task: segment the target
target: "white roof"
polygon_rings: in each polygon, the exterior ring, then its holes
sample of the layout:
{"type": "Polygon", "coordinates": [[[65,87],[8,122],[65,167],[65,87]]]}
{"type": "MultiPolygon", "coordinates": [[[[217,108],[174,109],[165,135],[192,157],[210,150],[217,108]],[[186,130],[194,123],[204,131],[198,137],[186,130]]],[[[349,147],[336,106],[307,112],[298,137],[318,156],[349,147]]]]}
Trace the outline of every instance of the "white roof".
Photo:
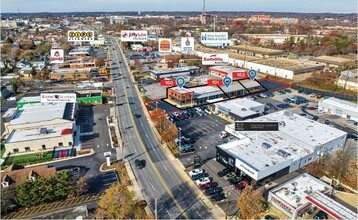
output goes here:
{"type": "Polygon", "coordinates": [[[307,173],[305,173],[297,177],[270,191],[272,194],[289,205],[293,208],[296,209],[300,207],[305,204],[307,204],[310,202],[305,197],[311,195],[317,191],[322,192],[327,192],[331,191],[332,187],[326,183],[312,176],[307,173]]]}
{"type": "Polygon", "coordinates": [[[248,99],[247,98],[243,98],[241,99],[236,99],[218,103],[216,105],[220,106],[229,110],[230,110],[230,112],[239,116],[244,117],[252,115],[257,113],[256,111],[252,111],[251,108],[260,106],[265,105],[248,99]]]}
{"type": "Polygon", "coordinates": [[[13,119],[10,123],[12,125],[22,124],[29,123],[44,121],[52,120],[58,118],[62,119],[64,115],[65,111],[66,103],[34,103],[32,104],[28,104],[24,105],[22,109],[19,109],[13,119]]]}
{"type": "Polygon", "coordinates": [[[197,87],[190,88],[191,92],[192,91],[196,94],[203,94],[215,92],[220,91],[222,93],[219,88],[211,86],[201,86],[197,87]]]}
{"type": "Polygon", "coordinates": [[[24,102],[28,102],[41,101],[40,96],[34,96],[30,97],[23,97],[18,101],[19,103],[24,102]]]}
{"type": "Polygon", "coordinates": [[[67,129],[72,129],[72,123],[64,123],[59,125],[53,126],[48,126],[46,127],[47,131],[46,133],[40,133],[40,127],[25,129],[15,129],[11,132],[6,141],[6,143],[8,143],[21,142],[34,140],[47,138],[60,137],[61,135],[62,130],[67,129]]]}
{"type": "MultiPolygon", "coordinates": [[[[283,110],[273,113],[252,119],[246,120],[247,121],[267,122],[271,121],[275,122],[280,122],[282,125],[279,126],[279,132],[282,133],[285,138],[290,139],[305,145],[315,146],[319,146],[327,143],[341,137],[343,139],[347,133],[338,129],[329,126],[312,120],[294,113],[290,116],[286,115],[285,112],[291,112],[283,110]]],[[[258,132],[250,131],[240,132],[243,136],[251,136],[256,134],[258,132]]],[[[234,130],[234,124],[227,125],[229,130],[234,130]]]]}
{"type": "Polygon", "coordinates": [[[332,108],[336,108],[346,110],[352,116],[353,116],[357,117],[358,113],[358,105],[350,102],[339,99],[332,97],[331,98],[325,99],[319,102],[319,106],[327,107],[329,106],[332,108]]]}

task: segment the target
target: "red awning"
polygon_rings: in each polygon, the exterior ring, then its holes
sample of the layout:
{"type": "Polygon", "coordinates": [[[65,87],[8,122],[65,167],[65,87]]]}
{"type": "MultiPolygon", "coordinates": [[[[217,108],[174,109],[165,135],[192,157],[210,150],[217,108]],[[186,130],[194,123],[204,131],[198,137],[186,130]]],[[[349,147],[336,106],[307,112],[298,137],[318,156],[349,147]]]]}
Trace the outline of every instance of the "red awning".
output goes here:
{"type": "Polygon", "coordinates": [[[61,135],[67,135],[72,134],[72,129],[64,129],[61,131],[61,135]]]}

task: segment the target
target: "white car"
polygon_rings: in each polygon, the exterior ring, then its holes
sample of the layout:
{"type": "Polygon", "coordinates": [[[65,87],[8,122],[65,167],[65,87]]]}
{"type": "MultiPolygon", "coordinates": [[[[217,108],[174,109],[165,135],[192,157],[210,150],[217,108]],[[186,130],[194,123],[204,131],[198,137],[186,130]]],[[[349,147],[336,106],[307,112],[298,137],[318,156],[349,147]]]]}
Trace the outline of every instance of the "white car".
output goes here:
{"type": "Polygon", "coordinates": [[[203,169],[195,169],[193,170],[188,173],[191,178],[192,176],[200,173],[202,173],[205,171],[203,169]]]}
{"type": "Polygon", "coordinates": [[[204,177],[202,178],[201,178],[195,181],[196,185],[198,185],[205,184],[210,182],[210,179],[208,177],[204,177]]]}

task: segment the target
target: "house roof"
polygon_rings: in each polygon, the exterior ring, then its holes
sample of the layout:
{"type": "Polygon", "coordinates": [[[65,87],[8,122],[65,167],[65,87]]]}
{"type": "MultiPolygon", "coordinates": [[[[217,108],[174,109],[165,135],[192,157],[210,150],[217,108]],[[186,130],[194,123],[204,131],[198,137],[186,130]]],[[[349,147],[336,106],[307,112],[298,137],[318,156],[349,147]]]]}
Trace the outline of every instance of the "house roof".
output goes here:
{"type": "Polygon", "coordinates": [[[31,176],[40,176],[45,178],[49,178],[51,176],[55,175],[56,171],[56,167],[49,167],[45,165],[44,166],[40,166],[25,168],[22,166],[18,166],[20,165],[13,164],[4,170],[4,171],[1,175],[1,181],[9,181],[9,186],[11,187],[15,187],[20,184],[26,180],[31,176]]]}

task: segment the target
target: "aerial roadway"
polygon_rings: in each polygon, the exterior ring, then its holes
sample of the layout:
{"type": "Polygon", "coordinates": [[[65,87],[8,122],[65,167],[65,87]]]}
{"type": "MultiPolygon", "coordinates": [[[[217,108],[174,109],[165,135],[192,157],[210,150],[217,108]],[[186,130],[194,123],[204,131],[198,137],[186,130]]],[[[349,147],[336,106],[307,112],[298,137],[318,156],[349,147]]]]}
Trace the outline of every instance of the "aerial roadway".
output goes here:
{"type": "Polygon", "coordinates": [[[118,44],[115,39],[111,38],[111,42],[110,55],[112,64],[111,71],[116,101],[116,112],[119,122],[119,128],[121,132],[124,148],[125,161],[129,162],[133,170],[141,191],[148,203],[150,209],[155,215],[155,203],[157,203],[157,219],[173,219],[177,218],[184,219],[208,219],[213,218],[207,207],[182,178],[178,171],[175,169],[160,146],[151,129],[140,103],[138,95],[131,80],[130,75],[125,63],[123,55],[118,44]],[[147,165],[142,169],[136,169],[135,159],[145,160],[147,165]]]}

